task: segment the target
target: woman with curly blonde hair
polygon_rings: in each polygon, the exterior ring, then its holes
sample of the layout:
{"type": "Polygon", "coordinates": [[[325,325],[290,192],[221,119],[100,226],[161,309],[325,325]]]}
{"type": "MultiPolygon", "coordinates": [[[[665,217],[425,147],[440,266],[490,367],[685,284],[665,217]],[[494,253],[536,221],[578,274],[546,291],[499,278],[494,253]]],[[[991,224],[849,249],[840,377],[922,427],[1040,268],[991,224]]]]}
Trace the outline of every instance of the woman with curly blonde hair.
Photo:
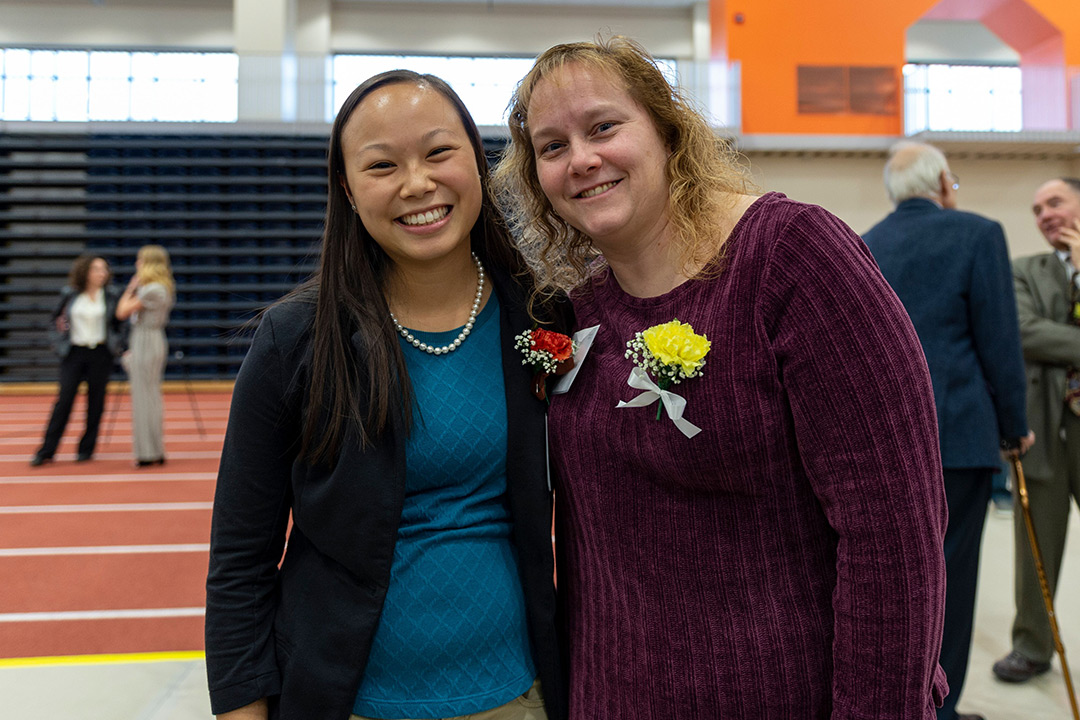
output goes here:
{"type": "Polygon", "coordinates": [[[120,321],[132,317],[129,350],[124,357],[124,365],[129,375],[132,404],[133,447],[136,468],[165,463],[164,445],[162,383],[167,351],[167,342],[164,330],[174,301],[174,283],[167,251],[159,245],[146,245],[139,249],[135,265],[136,271],[120,299],[115,315],[120,321]]]}
{"type": "Polygon", "coordinates": [[[671,240],[687,273],[699,272],[716,256],[724,235],[710,220],[733,208],[754,187],[730,142],[716,134],[679,89],[669,86],[653,61],[638,44],[624,38],[614,38],[606,44],[581,43],[555,46],[544,53],[520,84],[512,101],[509,127],[512,140],[495,170],[495,178],[508,211],[508,220],[523,238],[524,248],[538,262],[541,278],[553,286],[569,289],[583,281],[597,252],[587,233],[564,221],[544,192],[537,173],[538,159],[533,147],[527,118],[529,105],[539,82],[557,69],[572,63],[586,66],[621,79],[629,95],[646,114],[671,152],[665,161],[670,193],[668,213],[674,232],[671,240]]]}
{"type": "Polygon", "coordinates": [[[558,581],[569,646],[571,718],[595,720],[630,717],[768,719],[847,717],[931,720],[946,688],[938,659],[943,613],[945,507],[932,391],[920,345],[907,316],[857,235],[825,210],[770,193],[755,197],[733,151],[663,76],[647,52],[629,39],[614,39],[552,47],[539,57],[511,100],[510,143],[497,174],[519,234],[549,286],[569,290],[582,340],[573,375],[556,387],[549,413],[550,445],[556,478],[558,581]]]}

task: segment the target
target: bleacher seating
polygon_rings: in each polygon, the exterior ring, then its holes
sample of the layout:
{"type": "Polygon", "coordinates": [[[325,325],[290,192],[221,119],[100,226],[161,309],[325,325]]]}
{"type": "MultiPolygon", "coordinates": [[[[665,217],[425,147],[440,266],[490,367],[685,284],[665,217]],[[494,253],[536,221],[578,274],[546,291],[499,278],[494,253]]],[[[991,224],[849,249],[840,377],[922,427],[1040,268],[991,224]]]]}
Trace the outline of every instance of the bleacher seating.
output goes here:
{"type": "Polygon", "coordinates": [[[161,244],[170,251],[177,283],[177,300],[168,330],[170,357],[166,378],[230,379],[234,377],[251,339],[239,330],[261,308],[285,294],[315,270],[325,205],[326,187],[325,136],[30,134],[8,133],[0,137],[0,382],[55,381],[58,367],[47,340],[48,319],[73,258],[88,249],[109,261],[119,288],[131,277],[136,249],[147,243],[161,244]]]}
{"type": "MultiPolygon", "coordinates": [[[[135,253],[145,243],[161,244],[169,250],[177,283],[177,299],[167,331],[170,355],[165,378],[233,379],[251,341],[247,323],[258,311],[288,292],[315,270],[325,208],[327,135],[123,134],[8,133],[0,135],[0,382],[55,382],[58,363],[47,341],[47,323],[72,261],[81,251],[92,250],[111,263],[115,284],[121,289],[133,273],[135,253]]],[[[502,149],[505,140],[497,137],[483,141],[490,161],[502,149]]]]}

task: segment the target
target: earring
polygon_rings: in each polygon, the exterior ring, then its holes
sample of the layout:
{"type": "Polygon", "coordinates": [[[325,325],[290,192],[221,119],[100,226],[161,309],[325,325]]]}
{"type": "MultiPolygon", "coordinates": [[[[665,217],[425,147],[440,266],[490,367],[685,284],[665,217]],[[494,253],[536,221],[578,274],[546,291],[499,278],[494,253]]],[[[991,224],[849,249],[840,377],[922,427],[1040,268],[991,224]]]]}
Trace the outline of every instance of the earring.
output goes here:
{"type": "Polygon", "coordinates": [[[357,209],[355,205],[356,204],[351,204],[351,209],[355,212],[357,209]]]}

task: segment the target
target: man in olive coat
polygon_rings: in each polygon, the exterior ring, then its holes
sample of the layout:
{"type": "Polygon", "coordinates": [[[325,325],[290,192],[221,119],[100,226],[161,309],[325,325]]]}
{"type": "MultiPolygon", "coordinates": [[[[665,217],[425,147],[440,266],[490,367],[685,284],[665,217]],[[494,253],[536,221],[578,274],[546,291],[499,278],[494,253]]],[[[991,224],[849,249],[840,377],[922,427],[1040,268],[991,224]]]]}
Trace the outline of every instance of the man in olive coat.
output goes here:
{"type": "MultiPolygon", "coordinates": [[[[1039,441],[1023,462],[1030,506],[1045,571],[1052,594],[1056,588],[1064,550],[1071,498],[1080,504],[1080,416],[1066,404],[1066,389],[1071,369],[1080,366],[1080,328],[1077,324],[1080,279],[1080,178],[1061,178],[1048,181],[1036,191],[1032,207],[1037,225],[1053,251],[1015,260],[1014,277],[1028,385],[1027,412],[1039,441]]],[[[1016,614],[1012,629],[1012,651],[992,666],[996,677],[1008,682],[1022,682],[1049,670],[1054,648],[1049,621],[1022,516],[1016,512],[1014,520],[1016,614]]],[[[1080,372],[1073,383],[1080,385],[1080,372]]]]}

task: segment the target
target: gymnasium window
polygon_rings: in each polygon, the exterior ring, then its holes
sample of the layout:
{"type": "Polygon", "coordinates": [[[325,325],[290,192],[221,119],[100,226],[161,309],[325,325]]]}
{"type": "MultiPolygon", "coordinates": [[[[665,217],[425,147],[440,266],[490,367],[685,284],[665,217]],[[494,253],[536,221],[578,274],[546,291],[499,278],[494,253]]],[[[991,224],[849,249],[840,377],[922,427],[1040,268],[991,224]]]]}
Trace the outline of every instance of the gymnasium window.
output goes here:
{"type": "Polygon", "coordinates": [[[1022,129],[1021,72],[1018,67],[932,64],[908,64],[903,67],[904,89],[904,129],[907,136],[924,131],[1018,131],[1022,129]]]}
{"type": "MultiPolygon", "coordinates": [[[[333,57],[333,112],[326,118],[330,121],[355,87],[372,75],[394,69],[407,69],[422,73],[435,75],[445,80],[459,95],[479,126],[505,125],[507,107],[512,93],[518,83],[532,67],[535,58],[418,56],[398,55],[356,55],[340,54],[333,57]]],[[[658,59],[658,65],[670,83],[675,84],[677,80],[676,62],[670,59],[658,59]]]]}
{"type": "Polygon", "coordinates": [[[238,56],[232,53],[50,50],[9,48],[0,50],[0,121],[127,121],[216,122],[236,122],[238,115],[238,56]]]}

